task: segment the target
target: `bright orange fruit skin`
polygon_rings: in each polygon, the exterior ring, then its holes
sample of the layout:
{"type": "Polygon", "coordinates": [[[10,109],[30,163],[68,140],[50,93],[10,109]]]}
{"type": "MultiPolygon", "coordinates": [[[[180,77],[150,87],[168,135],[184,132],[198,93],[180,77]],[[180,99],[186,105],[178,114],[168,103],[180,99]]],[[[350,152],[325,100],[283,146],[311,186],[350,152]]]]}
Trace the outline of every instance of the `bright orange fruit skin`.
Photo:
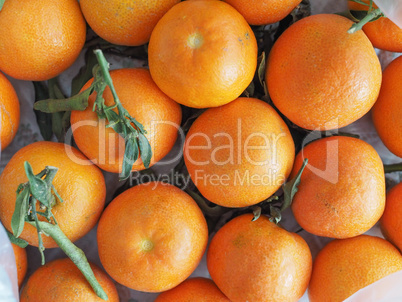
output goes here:
{"type": "MultiPolygon", "coordinates": [[[[172,148],[177,138],[181,120],[181,107],[161,91],[153,81],[148,70],[144,69],[125,68],[111,71],[110,74],[118,96],[123,106],[129,113],[133,117],[142,124],[147,132],[146,136],[150,143],[153,155],[150,166],[163,158],[172,148]]],[[[105,121],[99,121],[97,114],[92,109],[97,94],[93,92],[88,101],[88,107],[83,111],[72,111],[71,122],[74,139],[79,149],[92,161],[103,170],[116,173],[121,172],[125,148],[124,139],[111,128],[105,128],[105,121]]],[[[114,99],[108,87],[103,95],[107,106],[114,104],[114,99]]],[[[133,165],[133,170],[141,170],[145,168],[140,157],[133,165]]],[[[84,85],[83,90],[89,87],[93,79],[84,85]]]]}
{"type": "Polygon", "coordinates": [[[0,72],[0,147],[0,151],[5,149],[11,142],[14,138],[16,134],[19,127],[20,117],[20,106],[18,98],[16,93],[12,85],[8,79],[0,72]]]}
{"type": "MultiPolygon", "coordinates": [[[[98,302],[105,301],[98,297],[86,279],[72,261],[68,258],[64,258],[51,261],[37,269],[29,278],[21,293],[20,302],[27,302],[47,301],[51,302],[65,301],[78,302],[98,302]]],[[[117,289],[109,276],[94,264],[90,263],[92,269],[96,278],[108,297],[108,301],[113,302],[118,302],[119,300],[117,289]]]]}
{"type": "Polygon", "coordinates": [[[322,249],[314,260],[313,269],[308,291],[309,301],[314,302],[321,302],[325,301],[338,302],[343,301],[357,291],[392,273],[402,270],[402,256],[396,248],[389,242],[381,238],[364,235],[351,238],[334,240],[329,243],[322,249]]]}
{"type": "Polygon", "coordinates": [[[234,218],[222,227],[211,240],[207,255],[207,266],[213,280],[226,296],[233,302],[248,301],[263,301],[268,302],[297,301],[304,293],[308,285],[312,268],[312,258],[310,250],[304,239],[295,233],[291,233],[274,224],[267,217],[263,216],[252,222],[253,214],[246,214],[234,218]]]}
{"type": "Polygon", "coordinates": [[[185,163],[192,180],[204,197],[217,204],[228,207],[242,207],[255,204],[267,198],[277,191],[289,175],[292,168],[295,152],[293,139],[286,124],[272,107],[263,101],[252,98],[240,98],[221,107],[208,109],[193,123],[187,135],[184,148],[184,155],[185,163]]]}
{"type": "Polygon", "coordinates": [[[121,0],[103,0],[99,1],[89,0],[81,0],[80,5],[83,13],[86,20],[90,26],[99,36],[113,44],[132,46],[136,46],[144,44],[148,42],[153,29],[161,17],[174,5],[181,0],[141,0],[137,1],[121,0]]]}
{"type": "Polygon", "coordinates": [[[197,267],[206,248],[208,237],[208,231],[206,221],[201,211],[193,199],[180,189],[169,184],[158,182],[151,182],[130,188],[115,198],[108,206],[102,215],[97,229],[98,249],[101,262],[110,276],[118,282],[132,289],[147,292],[159,292],[171,289],[185,280],[197,267]]]}
{"type": "Polygon", "coordinates": [[[261,25],[274,23],[279,21],[285,18],[296,6],[300,4],[301,0],[235,0],[224,0],[229,4],[241,13],[248,23],[252,25],[261,25]]]}
{"type": "Polygon", "coordinates": [[[359,235],[369,230],[380,218],[383,213],[385,205],[385,179],[383,165],[380,157],[373,147],[360,139],[342,136],[337,136],[319,139],[305,146],[302,151],[297,154],[291,177],[292,179],[300,169],[303,160],[308,158],[308,164],[303,172],[298,190],[292,202],[292,208],[295,218],[302,228],[315,235],[336,238],[346,238],[359,235]]]}
{"type": "Polygon", "coordinates": [[[402,226],[402,183],[399,183],[388,192],[387,195],[385,209],[380,221],[381,230],[385,237],[387,239],[397,246],[400,251],[402,251],[402,232],[401,234],[402,226]]]}
{"type": "Polygon", "coordinates": [[[230,102],[237,98],[247,87],[253,79],[257,64],[257,43],[252,30],[244,18],[232,7],[224,2],[218,1],[199,0],[181,2],[168,11],[157,24],[151,35],[148,51],[149,66],[152,77],[161,90],[177,102],[190,107],[199,108],[216,107],[230,102]]]}
{"type": "Polygon", "coordinates": [[[18,284],[20,288],[26,276],[28,266],[27,253],[25,249],[18,246],[14,244],[11,244],[12,246],[16,262],[18,284]]]}
{"type": "MultiPolygon", "coordinates": [[[[6,229],[11,232],[11,219],[15,208],[16,196],[16,191],[19,185],[28,181],[24,168],[24,162],[28,161],[31,165],[34,173],[38,174],[47,166],[57,167],[58,171],[52,183],[64,202],[55,204],[52,210],[60,228],[72,242],[82,237],[94,227],[98,220],[104,207],[106,191],[104,177],[100,170],[85,158],[83,154],[73,147],[60,143],[41,141],[25,146],[14,155],[8,163],[0,176],[0,219],[6,229]]],[[[26,222],[20,237],[25,240],[31,245],[38,246],[38,237],[36,228],[26,222]]],[[[42,235],[43,243],[46,248],[58,247],[51,237],[42,235]]]]}
{"type": "Polygon", "coordinates": [[[84,45],[86,37],[86,25],[77,0],[53,0],[49,1],[37,0],[7,0],[1,11],[0,18],[0,70],[17,79],[35,81],[47,80],[56,76],[71,66],[78,56],[84,45]]]}
{"type": "MultiPolygon", "coordinates": [[[[367,23],[363,26],[363,30],[372,43],[374,47],[392,52],[402,52],[402,29],[400,28],[388,18],[383,17],[375,21],[367,23]]],[[[368,6],[363,5],[348,0],[348,5],[351,10],[363,10],[367,11],[368,6]]],[[[378,8],[374,3],[373,4],[373,8],[378,8]]],[[[366,1],[367,3],[370,1],[366,1]]]]}
{"type": "Polygon", "coordinates": [[[384,71],[381,89],[378,99],[373,108],[372,113],[372,117],[374,125],[380,138],[385,145],[391,152],[400,157],[402,157],[402,104],[401,100],[402,96],[402,89],[401,85],[402,75],[402,58],[398,57],[391,62],[384,71]]]}
{"type": "Polygon", "coordinates": [[[211,279],[204,278],[200,277],[192,278],[186,280],[174,288],[170,290],[166,291],[162,293],[156,298],[155,302],[199,302],[199,301],[206,302],[231,302],[219,289],[211,279]]]}
{"type": "Polygon", "coordinates": [[[369,111],[378,97],[381,83],[381,68],[379,60],[370,41],[362,31],[351,34],[346,33],[353,23],[347,18],[333,14],[320,14],[307,17],[291,25],[276,41],[267,59],[266,79],[269,93],[275,106],[293,123],[303,128],[313,130],[326,130],[339,128],[351,124],[369,111]]]}

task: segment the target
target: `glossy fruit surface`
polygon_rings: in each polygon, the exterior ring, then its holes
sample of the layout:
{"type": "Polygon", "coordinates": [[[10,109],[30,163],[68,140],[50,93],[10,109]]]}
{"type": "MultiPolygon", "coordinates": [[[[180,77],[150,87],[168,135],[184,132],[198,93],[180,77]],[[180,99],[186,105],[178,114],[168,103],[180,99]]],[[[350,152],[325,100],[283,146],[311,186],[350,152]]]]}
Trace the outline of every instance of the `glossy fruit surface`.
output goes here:
{"type": "Polygon", "coordinates": [[[275,301],[298,301],[304,293],[308,285],[312,267],[312,260],[310,250],[303,238],[296,234],[288,232],[270,221],[267,217],[263,216],[252,222],[253,214],[244,214],[233,219],[223,226],[212,239],[207,253],[207,266],[213,280],[226,296],[233,302],[242,301],[264,301],[268,302],[275,301]]]}
{"type": "MultiPolygon", "coordinates": [[[[37,269],[29,278],[21,293],[20,302],[29,302],[45,301],[53,302],[67,301],[76,302],[98,302],[105,301],[97,296],[86,279],[72,261],[68,258],[54,260],[37,269]]],[[[114,284],[107,274],[95,265],[90,263],[92,269],[96,278],[106,293],[110,302],[119,302],[118,293],[114,284]]]]}
{"type": "Polygon", "coordinates": [[[77,58],[84,45],[86,37],[86,25],[77,0],[53,0],[49,1],[37,0],[7,0],[1,11],[0,18],[0,70],[17,79],[24,80],[38,81],[47,80],[56,76],[70,67],[77,58]]]}
{"type": "Polygon", "coordinates": [[[274,23],[279,21],[286,17],[298,4],[300,4],[301,0],[235,0],[224,0],[238,10],[243,16],[249,24],[254,25],[262,25],[274,23]]]}
{"type": "Polygon", "coordinates": [[[192,125],[187,135],[184,150],[185,164],[194,183],[204,197],[217,204],[228,207],[242,207],[255,204],[269,197],[284,183],[292,168],[294,157],[294,142],[287,126],[276,111],[268,104],[260,100],[252,98],[240,98],[223,106],[209,109],[199,116],[192,125]]]}
{"type": "Polygon", "coordinates": [[[20,106],[18,98],[16,93],[12,85],[8,79],[0,72],[0,152],[6,148],[11,142],[14,138],[16,134],[19,127],[20,119],[20,106]]]}
{"type": "MultiPolygon", "coordinates": [[[[104,207],[106,191],[104,176],[98,168],[85,158],[83,154],[73,147],[60,143],[42,141],[27,145],[18,151],[7,164],[0,176],[0,219],[6,229],[12,233],[11,220],[15,207],[17,187],[28,181],[24,168],[24,162],[28,161],[32,167],[34,174],[38,174],[47,166],[57,167],[58,171],[52,183],[63,200],[63,204],[59,202],[51,208],[60,228],[69,239],[73,242],[82,237],[92,229],[97,222],[104,207]]],[[[38,246],[38,237],[36,228],[26,222],[20,237],[25,240],[31,245],[38,246]]],[[[50,237],[42,235],[43,243],[46,248],[56,247],[54,240],[50,237]]],[[[45,220],[44,216],[39,218],[45,220]]],[[[39,210],[39,204],[36,209],[39,210]]]]}
{"type": "Polygon", "coordinates": [[[322,249],[314,260],[313,269],[308,291],[309,299],[312,302],[317,302],[328,301],[339,302],[343,301],[357,291],[392,273],[402,270],[402,256],[398,250],[390,243],[382,238],[364,235],[352,238],[336,240],[332,241],[322,249]]]}
{"type": "MultiPolygon", "coordinates": [[[[154,83],[147,69],[134,69],[126,68],[111,71],[110,74],[118,96],[123,106],[129,113],[133,117],[142,124],[147,132],[146,136],[151,146],[153,155],[150,166],[164,157],[172,148],[177,138],[181,120],[181,109],[179,105],[163,93],[154,83]]],[[[72,111],[71,122],[74,139],[79,149],[93,162],[105,171],[117,173],[121,172],[125,148],[124,139],[111,128],[107,128],[104,120],[99,120],[97,114],[92,110],[97,94],[93,93],[88,100],[89,106],[83,111],[72,111]]],[[[103,94],[107,106],[114,104],[114,100],[111,92],[108,87],[103,94]]],[[[133,164],[133,170],[143,170],[144,166],[140,158],[133,164]]],[[[83,88],[83,90],[89,87],[93,80],[90,80],[83,88]]]]}
{"type": "Polygon", "coordinates": [[[300,226],[310,233],[320,236],[335,238],[345,238],[359,235],[367,231],[377,223],[383,213],[385,205],[385,180],[383,164],[376,150],[369,144],[359,139],[345,136],[335,136],[316,140],[307,145],[297,154],[291,177],[295,177],[301,166],[304,159],[308,159],[308,163],[302,174],[298,191],[293,200],[292,207],[293,213],[300,226]]]}
{"type": "Polygon", "coordinates": [[[99,1],[89,0],[81,0],[80,5],[83,13],[86,20],[90,26],[99,36],[113,44],[132,46],[142,45],[148,42],[153,29],[161,17],[174,5],[180,0],[141,0],[135,1],[123,0],[103,0],[99,1]]]}
{"type": "Polygon", "coordinates": [[[186,279],[197,267],[205,250],[208,239],[208,231],[205,219],[201,211],[193,199],[178,188],[168,184],[159,182],[151,182],[132,187],[116,197],[109,205],[103,213],[97,229],[98,249],[102,264],[111,277],[121,284],[136,290],[148,292],[158,292],[168,290],[176,286],[186,279]]]}
{"type": "Polygon", "coordinates": [[[402,79],[402,58],[398,57],[388,65],[384,71],[381,89],[379,97],[372,110],[372,117],[374,125],[380,138],[388,149],[397,156],[402,157],[402,119],[400,118],[402,114],[402,104],[401,100],[402,96],[402,88],[400,84],[402,79]]]}
{"type": "Polygon", "coordinates": [[[212,280],[206,278],[198,277],[194,277],[186,280],[174,288],[170,290],[166,291],[162,293],[156,298],[155,302],[173,302],[171,301],[180,302],[231,302],[218,288],[212,280]]]}
{"type": "Polygon", "coordinates": [[[381,84],[381,68],[379,60],[370,41],[362,31],[358,31],[353,34],[346,33],[353,23],[347,18],[334,14],[320,14],[306,17],[290,26],[276,41],[271,51],[267,62],[266,77],[269,94],[274,104],[290,121],[303,128],[311,130],[335,129],[351,124],[369,111],[377,99],[381,84]]]}
{"type": "Polygon", "coordinates": [[[387,239],[393,243],[402,251],[402,231],[401,233],[402,225],[402,183],[399,183],[388,192],[386,201],[385,210],[383,215],[380,221],[381,229],[386,239],[387,239]]]}
{"type": "Polygon", "coordinates": [[[199,108],[216,107],[230,102],[237,98],[247,87],[253,79],[257,64],[257,43],[253,32],[243,17],[231,6],[221,1],[200,0],[181,2],[168,11],[158,23],[152,33],[148,50],[149,66],[152,77],[161,90],[177,102],[190,107],[199,108]]]}

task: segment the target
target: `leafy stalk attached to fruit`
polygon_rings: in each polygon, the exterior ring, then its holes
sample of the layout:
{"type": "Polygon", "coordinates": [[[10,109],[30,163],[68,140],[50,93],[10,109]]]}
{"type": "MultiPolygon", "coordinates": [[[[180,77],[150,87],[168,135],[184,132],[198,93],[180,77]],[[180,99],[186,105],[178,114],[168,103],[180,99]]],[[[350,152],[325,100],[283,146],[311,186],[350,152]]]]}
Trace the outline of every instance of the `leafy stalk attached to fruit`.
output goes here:
{"type": "Polygon", "coordinates": [[[125,139],[125,150],[122,169],[120,176],[120,180],[124,180],[128,178],[131,172],[132,167],[136,160],[141,156],[145,169],[149,167],[152,156],[152,152],[151,147],[145,135],[147,133],[142,124],[129,114],[127,110],[122,105],[114,87],[112,80],[109,73],[109,65],[100,49],[94,50],[98,63],[93,69],[94,80],[88,88],[69,98],[65,99],[50,99],[39,101],[34,104],[34,109],[49,113],[76,110],[85,110],[88,106],[88,98],[93,92],[97,93],[93,108],[93,111],[97,113],[99,119],[106,119],[108,123],[106,127],[111,127],[120,135],[125,139]],[[107,106],[103,97],[103,93],[107,86],[109,87],[114,98],[115,105],[107,106]]]}
{"type": "Polygon", "coordinates": [[[44,252],[45,248],[43,244],[42,235],[50,236],[74,263],[83,274],[94,290],[97,295],[105,301],[108,297],[95,277],[91,268],[83,251],[73,244],[66,236],[60,228],[52,212],[52,207],[59,203],[63,202],[52,182],[59,168],[48,166],[35,176],[31,166],[27,161],[24,165],[25,172],[28,178],[28,182],[19,185],[16,192],[17,196],[15,210],[12,216],[11,225],[13,234],[8,236],[12,238],[11,242],[25,244],[25,241],[18,238],[24,229],[25,223],[29,223],[36,228],[38,236],[38,247],[42,260],[42,265],[45,264],[44,252]]]}
{"type": "Polygon", "coordinates": [[[348,17],[350,18],[357,23],[353,24],[349,30],[348,29],[348,33],[353,33],[357,31],[362,29],[364,25],[368,23],[376,20],[384,16],[383,12],[378,8],[374,8],[373,4],[373,0],[370,0],[369,3],[359,0],[349,0],[369,7],[367,11],[357,11],[349,12],[348,17]]]}

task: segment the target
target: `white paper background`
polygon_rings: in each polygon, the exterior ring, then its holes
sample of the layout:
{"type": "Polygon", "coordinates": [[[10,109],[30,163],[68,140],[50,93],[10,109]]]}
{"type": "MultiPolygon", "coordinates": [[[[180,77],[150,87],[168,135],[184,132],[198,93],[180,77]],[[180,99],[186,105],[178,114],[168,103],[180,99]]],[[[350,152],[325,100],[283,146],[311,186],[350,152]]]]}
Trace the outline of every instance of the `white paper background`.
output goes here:
{"type": "MultiPolygon", "coordinates": [[[[0,173],[8,161],[17,150],[30,143],[38,140],[42,140],[32,108],[34,97],[33,86],[31,82],[19,81],[9,78],[17,92],[21,105],[21,121],[20,128],[12,144],[1,154],[0,163],[0,173]]],[[[368,114],[360,120],[341,130],[347,132],[359,134],[360,138],[371,144],[379,153],[385,163],[396,163],[402,160],[391,154],[380,141],[371,122],[371,116],[368,114]]],[[[98,257],[96,239],[96,227],[89,233],[75,243],[83,249],[91,262],[101,265],[98,257]]],[[[338,12],[346,9],[346,1],[338,0],[311,0],[313,14],[338,12]]],[[[116,283],[122,302],[149,302],[154,301],[157,294],[136,292],[116,283]]],[[[402,301],[401,295],[402,289],[402,272],[399,272],[385,281],[381,281],[381,288],[386,288],[388,295],[392,287],[396,296],[382,301],[402,301]]],[[[315,236],[303,231],[299,234],[307,241],[314,257],[321,248],[332,239],[315,236]]],[[[28,247],[29,265],[28,276],[40,266],[40,257],[36,248],[28,247]]],[[[117,175],[105,173],[108,193],[107,200],[109,202],[115,190],[119,185],[117,175]]],[[[82,54],[75,64],[63,74],[62,81],[69,84],[84,61],[82,54]]],[[[295,231],[299,228],[294,219],[290,210],[284,213],[281,224],[290,231],[295,231]]],[[[65,256],[61,249],[49,249],[45,251],[47,261],[65,256]]],[[[192,276],[200,276],[209,277],[206,266],[205,256],[192,276]]],[[[390,53],[378,51],[383,68],[396,56],[390,53]]],[[[350,301],[380,301],[379,295],[372,299],[360,297],[350,301]]],[[[116,68],[134,63],[125,61],[114,62],[112,68],[116,68]]],[[[382,236],[377,225],[366,234],[382,236]]],[[[400,174],[394,173],[391,177],[395,183],[400,181],[400,174]]],[[[306,293],[300,301],[304,302],[308,301],[306,293]]],[[[364,290],[357,293],[358,295],[365,294],[364,290]]],[[[141,62],[134,62],[135,65],[141,66],[141,62]]],[[[380,294],[376,287],[374,293],[380,294]]],[[[0,264],[5,260],[0,258],[0,264]]]]}

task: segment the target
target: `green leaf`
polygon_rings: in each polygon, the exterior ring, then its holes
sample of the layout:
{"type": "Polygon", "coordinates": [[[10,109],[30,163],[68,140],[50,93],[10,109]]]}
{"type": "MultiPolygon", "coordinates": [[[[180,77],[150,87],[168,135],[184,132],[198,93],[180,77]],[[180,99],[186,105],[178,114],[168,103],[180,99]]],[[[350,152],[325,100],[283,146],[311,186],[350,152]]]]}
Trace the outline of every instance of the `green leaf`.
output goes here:
{"type": "Polygon", "coordinates": [[[3,7],[4,3],[6,0],[0,0],[0,12],[2,8],[3,7]]]}
{"type": "Polygon", "coordinates": [[[39,177],[34,175],[33,172],[32,168],[29,162],[25,161],[24,164],[25,171],[29,181],[29,187],[32,194],[34,198],[38,200],[46,206],[49,207],[50,205],[50,200],[51,196],[50,189],[45,181],[39,177]]]}
{"type": "MultiPolygon", "coordinates": [[[[36,110],[34,112],[36,117],[37,123],[41,134],[44,140],[49,141],[50,141],[53,135],[52,128],[52,119],[51,114],[36,110]]],[[[33,82],[35,94],[35,102],[37,102],[41,100],[49,98],[48,92],[47,89],[43,83],[44,82],[33,82]]]]}
{"type": "Polygon", "coordinates": [[[106,127],[111,127],[119,134],[123,136],[123,138],[124,138],[126,134],[124,128],[124,126],[119,115],[114,111],[110,109],[107,109],[103,111],[108,121],[108,123],[106,127]]]}
{"type": "Polygon", "coordinates": [[[148,140],[147,139],[141,132],[138,137],[138,142],[141,158],[143,162],[145,168],[148,168],[150,164],[152,157],[152,150],[148,140]]]}
{"type": "Polygon", "coordinates": [[[37,110],[48,113],[77,110],[84,111],[88,106],[88,99],[94,90],[92,85],[89,88],[81,92],[80,93],[69,98],[61,99],[48,99],[39,101],[34,104],[34,109],[37,110]]]}
{"type": "Polygon", "coordinates": [[[284,197],[284,202],[281,208],[281,212],[282,211],[289,207],[291,204],[293,200],[294,196],[298,190],[298,186],[300,183],[301,176],[308,162],[308,159],[304,159],[302,166],[296,176],[296,177],[291,180],[285,184],[283,185],[284,197]]]}
{"type": "Polygon", "coordinates": [[[12,216],[11,222],[11,226],[13,233],[14,237],[19,237],[23,230],[25,222],[25,219],[28,214],[29,189],[27,185],[17,196],[16,202],[15,209],[12,216]]]}
{"type": "Polygon", "coordinates": [[[94,67],[97,63],[97,60],[92,48],[90,48],[86,51],[85,56],[85,60],[86,64],[82,67],[81,68],[76,76],[72,81],[71,90],[71,95],[75,95],[79,93],[82,88],[93,76],[92,71],[94,67]]]}
{"type": "Polygon", "coordinates": [[[122,171],[120,175],[120,180],[126,180],[129,176],[131,172],[133,164],[138,158],[139,153],[138,151],[138,147],[136,143],[134,138],[130,137],[128,137],[125,142],[125,150],[122,167],[122,171]]]}
{"type": "Polygon", "coordinates": [[[6,232],[11,243],[12,243],[22,248],[25,248],[28,244],[28,242],[20,238],[15,237],[14,235],[7,230],[6,231],[6,232]]]}

